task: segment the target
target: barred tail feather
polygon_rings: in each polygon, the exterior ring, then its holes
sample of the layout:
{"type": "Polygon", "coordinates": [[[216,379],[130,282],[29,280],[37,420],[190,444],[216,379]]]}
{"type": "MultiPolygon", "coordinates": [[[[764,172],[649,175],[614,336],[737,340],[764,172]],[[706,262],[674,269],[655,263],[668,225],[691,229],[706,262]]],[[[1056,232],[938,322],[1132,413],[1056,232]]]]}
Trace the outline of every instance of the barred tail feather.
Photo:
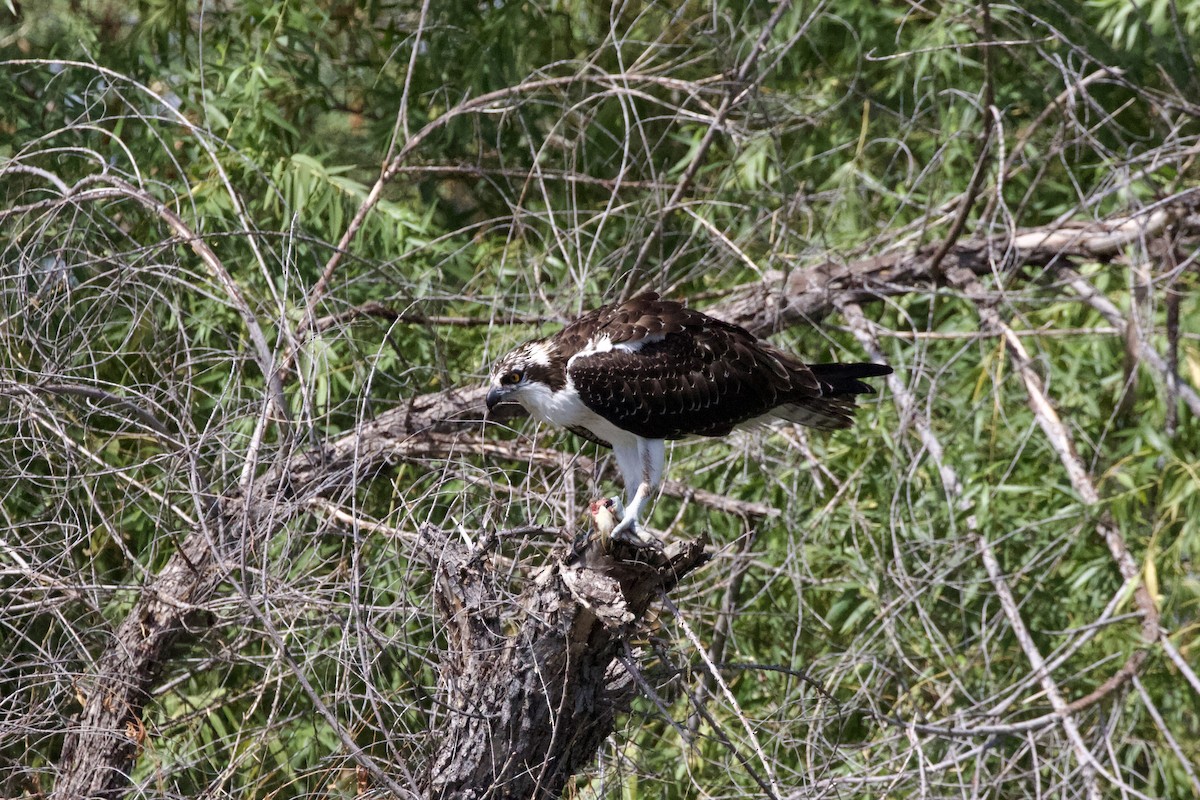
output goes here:
{"type": "Polygon", "coordinates": [[[812,400],[782,405],[772,410],[771,417],[822,430],[830,430],[850,427],[853,421],[854,404],[852,399],[842,398],[818,398],[812,400]]]}
{"type": "Polygon", "coordinates": [[[874,393],[874,388],[860,379],[886,375],[892,372],[891,368],[884,365],[869,363],[830,363],[809,365],[813,375],[817,378],[822,396],[813,398],[805,397],[772,409],[771,416],[813,428],[829,430],[850,427],[853,422],[856,395],[874,393]]]}

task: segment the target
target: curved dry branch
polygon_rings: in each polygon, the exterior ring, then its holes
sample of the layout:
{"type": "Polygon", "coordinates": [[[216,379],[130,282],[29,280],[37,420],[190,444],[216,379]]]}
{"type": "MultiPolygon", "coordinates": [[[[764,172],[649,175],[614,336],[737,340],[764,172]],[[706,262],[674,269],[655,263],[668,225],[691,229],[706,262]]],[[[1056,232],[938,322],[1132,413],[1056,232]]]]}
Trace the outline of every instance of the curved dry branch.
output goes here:
{"type": "Polygon", "coordinates": [[[955,244],[943,257],[939,270],[931,269],[938,245],[927,245],[914,252],[898,252],[847,262],[828,261],[786,274],[774,271],[766,273],[763,280],[737,288],[710,311],[761,336],[796,324],[812,324],[835,310],[835,301],[865,304],[946,284],[943,275],[960,269],[978,277],[1000,270],[1005,274],[1015,274],[1021,267],[1060,264],[1076,261],[1107,261],[1116,258],[1123,249],[1162,232],[1171,222],[1182,222],[1198,198],[1183,194],[1168,204],[1098,222],[1063,224],[1019,231],[1012,235],[968,239],[955,244]]]}
{"type": "MultiPolygon", "coordinates": [[[[270,396],[277,412],[283,420],[291,419],[282,384],[276,373],[273,353],[261,326],[242,289],[206,241],[195,232],[179,214],[148,192],[114,176],[105,174],[90,178],[66,189],[62,196],[0,210],[0,223],[10,217],[20,217],[30,213],[111,200],[130,199],[157,216],[192,250],[226,293],[230,303],[242,320],[254,348],[257,365],[270,384],[270,396]],[[108,188],[87,188],[94,183],[108,183],[108,188]]],[[[5,170],[17,170],[6,165],[5,170]]]]}
{"type": "MultiPolygon", "coordinates": [[[[1101,499],[1088,469],[1078,455],[1073,438],[1058,414],[1043,385],[1021,340],[988,302],[984,289],[972,273],[960,270],[949,276],[950,280],[977,302],[980,316],[986,326],[1003,338],[1012,363],[1022,378],[1034,416],[1051,446],[1056,451],[1074,489],[1087,506],[1098,506],[1101,499]]],[[[1158,640],[1160,620],[1158,608],[1145,583],[1140,580],[1141,571],[1129,551],[1120,531],[1107,513],[1102,513],[1096,529],[1106,543],[1123,579],[1134,586],[1134,602],[1142,618],[1142,637],[1146,648],[1158,640]]],[[[1117,671],[1092,692],[1070,703],[1066,702],[1048,674],[1043,676],[1043,684],[1081,759],[1081,764],[1093,763],[1084,771],[1100,767],[1083,747],[1071,715],[1107,697],[1135,676],[1147,658],[1147,650],[1143,648],[1134,651],[1117,671]]],[[[1008,596],[1005,608],[1013,628],[1020,638],[1023,628],[1016,606],[1006,585],[1002,585],[997,565],[985,540],[981,539],[985,564],[1002,600],[1008,596]]],[[[1026,634],[1022,644],[1036,672],[1043,674],[1044,661],[1026,634]]],[[[1089,793],[1099,797],[1097,788],[1089,787],[1089,793]]]]}
{"type": "MultiPolygon", "coordinates": [[[[83,692],[85,708],[64,746],[58,796],[114,796],[120,794],[137,741],[126,731],[137,730],[150,683],[195,611],[209,599],[228,568],[226,562],[246,529],[262,540],[285,521],[274,501],[278,496],[293,498],[298,513],[313,499],[372,477],[401,458],[463,445],[465,431],[474,437],[483,421],[483,387],[471,387],[415,397],[320,448],[298,452],[258,478],[244,494],[217,499],[197,528],[187,534],[174,558],[155,576],[122,624],[83,692]]],[[[853,327],[862,334],[861,317],[854,304],[924,289],[937,283],[927,248],[915,254],[883,256],[842,265],[830,263],[786,276],[771,273],[762,283],[743,287],[712,308],[712,312],[759,332],[824,316],[841,302],[853,327]]],[[[1161,210],[1067,230],[1025,231],[1008,240],[971,240],[955,244],[946,254],[940,274],[951,276],[971,294],[976,275],[990,272],[989,253],[1009,252],[1008,270],[1022,263],[1049,263],[1076,258],[1112,257],[1122,243],[1128,244],[1178,218],[1179,211],[1161,210]]],[[[985,314],[1007,343],[1030,392],[1031,403],[1085,503],[1098,500],[1087,475],[1029,366],[1018,336],[985,314]]],[[[1055,710],[1058,720],[1102,699],[1132,677],[1146,656],[1138,649],[1111,679],[1086,697],[1055,710]]],[[[1138,570],[1114,526],[1102,522],[1099,528],[1126,578],[1138,570]]],[[[1143,586],[1135,596],[1150,642],[1158,638],[1157,618],[1143,586]]],[[[752,515],[771,512],[741,503],[727,510],[752,515]]],[[[375,773],[375,783],[402,792],[385,774],[375,773]]],[[[449,595],[464,588],[443,576],[449,595]]],[[[942,474],[949,492],[955,484],[950,474],[942,474]]],[[[466,725],[463,735],[477,735],[466,725]]]]}
{"type": "MultiPolygon", "coordinates": [[[[631,268],[621,297],[626,298],[632,295],[635,286],[642,280],[642,271],[651,250],[657,242],[670,215],[676,211],[682,198],[690,190],[694,180],[718,134],[723,130],[726,120],[738,102],[748,96],[768,75],[764,72],[759,73],[751,86],[745,86],[761,55],[765,50],[773,32],[786,12],[793,6],[789,0],[778,3],[771,16],[765,24],[749,54],[742,62],[703,136],[691,155],[689,163],[661,211],[657,214],[653,228],[642,244],[631,268]]],[[[815,18],[815,12],[809,19],[815,18]]]]}
{"type": "MultiPolygon", "coordinates": [[[[471,98],[454,106],[430,122],[406,141],[385,166],[351,219],[316,283],[308,294],[306,312],[298,333],[301,337],[312,323],[316,308],[326,294],[330,281],[368,216],[379,202],[387,185],[405,168],[405,162],[428,138],[454,120],[469,114],[495,109],[501,104],[551,89],[559,90],[590,83],[602,89],[611,88],[622,91],[629,84],[645,83],[684,92],[688,95],[699,94],[699,87],[689,82],[658,75],[634,73],[602,74],[585,73],[555,78],[533,79],[471,98]]],[[[280,372],[286,372],[288,360],[280,372]]]]}

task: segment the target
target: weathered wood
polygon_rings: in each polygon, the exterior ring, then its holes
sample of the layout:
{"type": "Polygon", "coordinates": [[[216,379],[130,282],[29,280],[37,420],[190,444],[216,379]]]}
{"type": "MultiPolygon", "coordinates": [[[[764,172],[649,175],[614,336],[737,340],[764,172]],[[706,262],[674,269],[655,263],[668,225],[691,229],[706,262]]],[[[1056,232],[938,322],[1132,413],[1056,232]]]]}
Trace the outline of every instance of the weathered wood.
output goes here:
{"type": "MultiPolygon", "coordinates": [[[[634,690],[612,660],[625,628],[639,617],[645,603],[703,560],[703,550],[679,554],[678,573],[664,572],[665,563],[642,575],[623,562],[608,566],[590,557],[577,562],[556,561],[522,597],[523,621],[515,635],[496,627],[492,603],[510,602],[496,595],[483,566],[468,553],[442,567],[438,586],[442,613],[459,626],[443,670],[443,689],[453,709],[445,728],[430,733],[443,743],[431,763],[428,789],[436,797],[473,797],[481,786],[497,787],[490,797],[552,796],[568,776],[590,760],[634,690]],[[601,577],[613,578],[622,591],[619,603],[611,583],[601,577]],[[464,616],[467,607],[484,616],[464,616]]],[[[236,559],[239,542],[263,541],[314,498],[369,478],[404,455],[403,443],[415,436],[475,429],[484,419],[484,386],[421,395],[368,421],[327,445],[294,454],[256,480],[249,499],[233,493],[209,501],[203,522],[187,533],[172,559],[147,584],[78,692],[85,706],[64,740],[54,798],[118,797],[129,788],[129,772],[138,754],[142,712],[150,689],[196,609],[205,606],[220,582],[222,559],[236,559]]],[[[1000,265],[1009,268],[1073,258],[1106,259],[1126,244],[1174,222],[1194,230],[1198,223],[1181,206],[1079,226],[1059,225],[992,239],[963,240],[949,249],[935,273],[930,267],[931,247],[843,263],[827,262],[809,269],[766,274],[762,280],[736,289],[708,312],[761,334],[828,315],[836,300],[867,302],[942,283],[957,269],[981,276],[1000,265]]]]}
{"type": "MultiPolygon", "coordinates": [[[[141,595],[132,610],[119,625],[88,683],[76,687],[84,706],[73,728],[67,732],[59,760],[60,772],[52,797],[64,800],[120,797],[129,787],[129,777],[146,731],[141,718],[150,688],[164,664],[167,653],[200,603],[212,595],[220,578],[211,543],[224,537],[205,528],[187,537],[182,546],[141,595]]],[[[226,521],[214,513],[212,521],[223,527],[226,521]]]]}
{"type": "Polygon", "coordinates": [[[129,776],[139,752],[144,729],[141,718],[151,688],[195,612],[211,598],[222,578],[222,563],[230,559],[240,542],[264,541],[305,505],[303,501],[374,475],[396,459],[396,443],[424,431],[440,431],[482,420],[482,393],[468,388],[421,396],[321,448],[297,453],[255,481],[248,498],[235,489],[205,503],[208,513],[196,528],[181,536],[182,543],[163,569],[144,586],[135,604],[116,630],[88,679],[77,688],[84,707],[64,739],[53,797],[62,800],[120,797],[129,787],[129,776]],[[280,503],[281,496],[300,502],[280,503]]]}
{"type": "Polygon", "coordinates": [[[1031,266],[1074,260],[1107,261],[1119,256],[1122,248],[1158,233],[1167,225],[1180,221],[1188,208],[1183,201],[1170,206],[1092,222],[1070,222],[1017,231],[1013,235],[973,238],[956,242],[935,262],[940,246],[937,242],[913,249],[905,249],[855,260],[827,261],[786,273],[768,270],[762,279],[737,288],[707,312],[763,336],[797,324],[811,324],[835,311],[836,302],[872,303],[888,297],[910,294],[920,287],[943,286],[949,273],[958,269],[979,276],[1031,266]]]}
{"type": "Polygon", "coordinates": [[[255,481],[248,498],[235,489],[205,503],[208,513],[197,527],[181,536],[182,544],[158,574],[144,586],[136,602],[114,633],[87,681],[78,687],[83,708],[65,737],[53,797],[59,800],[120,797],[129,787],[129,776],[140,750],[143,728],[142,715],[151,688],[192,617],[211,598],[221,580],[223,565],[243,542],[264,541],[304,507],[304,501],[374,475],[395,460],[395,443],[421,431],[437,431],[479,419],[470,409],[482,406],[482,392],[454,390],[418,398],[322,448],[297,453],[255,481]],[[299,502],[280,503],[284,496],[299,502]]]}
{"type": "Polygon", "coordinates": [[[432,733],[434,750],[426,777],[425,796],[442,800],[560,798],[569,778],[592,762],[600,746],[637,692],[635,682],[617,660],[628,634],[638,629],[648,605],[708,559],[704,540],[675,546],[666,551],[632,548],[617,542],[613,556],[602,552],[599,540],[588,543],[582,553],[559,552],[532,580],[516,601],[503,596],[483,551],[452,542],[428,530],[429,550],[439,553],[435,586],[436,605],[446,625],[447,646],[440,656],[439,692],[445,712],[432,733]]]}

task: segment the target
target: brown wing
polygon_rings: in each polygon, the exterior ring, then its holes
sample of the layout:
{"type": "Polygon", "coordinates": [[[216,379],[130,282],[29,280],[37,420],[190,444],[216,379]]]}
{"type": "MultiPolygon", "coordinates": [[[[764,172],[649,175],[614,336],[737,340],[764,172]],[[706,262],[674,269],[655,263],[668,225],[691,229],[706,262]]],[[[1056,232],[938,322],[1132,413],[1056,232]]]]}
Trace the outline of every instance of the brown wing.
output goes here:
{"type": "Polygon", "coordinates": [[[629,343],[638,341],[649,335],[678,333],[691,329],[699,329],[706,323],[718,322],[700,312],[688,308],[678,302],[661,299],[655,292],[647,292],[620,303],[598,308],[580,317],[556,334],[554,338],[565,356],[569,357],[583,348],[593,336],[607,335],[613,343],[629,343]]]}
{"type": "Polygon", "coordinates": [[[719,436],[729,433],[734,426],[768,413],[778,406],[812,401],[823,396],[822,384],[808,367],[793,357],[762,342],[743,329],[650,294],[594,312],[563,331],[577,352],[592,335],[607,335],[613,343],[645,343],[635,352],[616,350],[583,356],[572,361],[568,373],[584,404],[615,425],[648,438],[676,439],[689,435],[719,436]]]}

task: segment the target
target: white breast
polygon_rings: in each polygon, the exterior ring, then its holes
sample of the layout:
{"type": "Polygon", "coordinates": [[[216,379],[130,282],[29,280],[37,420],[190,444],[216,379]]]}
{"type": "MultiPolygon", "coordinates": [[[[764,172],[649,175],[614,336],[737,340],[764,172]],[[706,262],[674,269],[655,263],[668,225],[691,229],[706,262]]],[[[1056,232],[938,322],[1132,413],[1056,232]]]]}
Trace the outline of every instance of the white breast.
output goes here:
{"type": "Polygon", "coordinates": [[[634,434],[619,428],[590,409],[583,403],[568,376],[567,386],[557,392],[542,384],[532,384],[522,390],[519,400],[535,419],[565,428],[581,427],[590,431],[598,438],[611,444],[634,442],[637,438],[634,434]]]}

